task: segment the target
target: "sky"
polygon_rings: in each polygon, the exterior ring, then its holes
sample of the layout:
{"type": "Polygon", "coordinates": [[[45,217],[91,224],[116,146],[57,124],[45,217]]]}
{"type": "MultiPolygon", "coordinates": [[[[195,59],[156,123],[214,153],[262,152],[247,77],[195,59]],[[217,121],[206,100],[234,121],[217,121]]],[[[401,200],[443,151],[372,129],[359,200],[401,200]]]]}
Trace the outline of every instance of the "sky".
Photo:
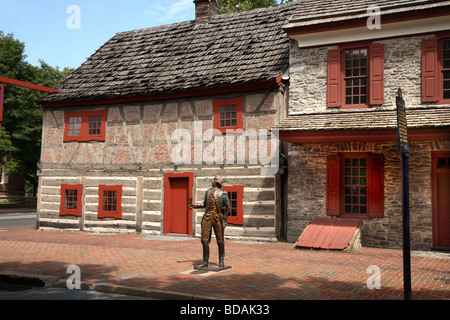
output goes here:
{"type": "Polygon", "coordinates": [[[168,24],[195,19],[194,4],[192,0],[62,0],[0,0],[0,30],[7,34],[13,34],[14,38],[25,44],[26,61],[33,65],[39,66],[39,59],[43,60],[50,65],[61,70],[66,67],[77,68],[116,33],[168,24]]]}

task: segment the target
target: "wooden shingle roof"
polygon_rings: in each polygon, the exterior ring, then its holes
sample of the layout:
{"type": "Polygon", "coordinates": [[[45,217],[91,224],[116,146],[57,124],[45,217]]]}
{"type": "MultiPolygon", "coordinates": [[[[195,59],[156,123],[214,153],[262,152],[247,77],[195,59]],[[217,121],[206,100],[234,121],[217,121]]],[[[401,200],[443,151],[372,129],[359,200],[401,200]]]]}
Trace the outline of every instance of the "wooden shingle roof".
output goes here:
{"type": "Polygon", "coordinates": [[[58,87],[58,91],[43,98],[40,103],[44,103],[83,101],[145,95],[224,86],[273,80],[280,76],[289,67],[289,41],[282,28],[299,5],[297,2],[233,14],[215,15],[210,22],[196,25],[195,20],[116,34],[75,71],[58,87]]]}
{"type": "MultiPolygon", "coordinates": [[[[355,111],[340,111],[323,113],[291,115],[273,128],[280,131],[289,132],[331,131],[338,130],[366,130],[397,129],[397,115],[396,110],[387,110],[363,109],[355,111]]],[[[437,106],[435,107],[427,107],[407,108],[407,120],[408,128],[414,129],[435,128],[446,128],[450,131],[450,107],[446,106],[437,106]]]]}
{"type": "Polygon", "coordinates": [[[303,27],[313,25],[329,23],[354,19],[367,18],[371,12],[369,8],[379,7],[381,15],[395,14],[411,12],[434,8],[441,8],[441,10],[447,10],[450,5],[450,0],[358,0],[354,1],[344,0],[301,0],[302,5],[302,9],[292,16],[285,28],[303,27]]]}

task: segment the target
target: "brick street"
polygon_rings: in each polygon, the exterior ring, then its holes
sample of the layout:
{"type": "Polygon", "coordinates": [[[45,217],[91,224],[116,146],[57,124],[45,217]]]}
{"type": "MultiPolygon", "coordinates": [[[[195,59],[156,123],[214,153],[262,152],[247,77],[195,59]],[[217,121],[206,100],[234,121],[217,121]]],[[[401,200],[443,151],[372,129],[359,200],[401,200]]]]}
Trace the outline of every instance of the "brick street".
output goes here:
{"type": "MultiPolygon", "coordinates": [[[[225,263],[233,268],[219,272],[201,272],[193,270],[193,266],[202,260],[200,239],[191,237],[157,236],[134,234],[93,234],[77,232],[37,231],[33,227],[4,229],[0,230],[0,273],[12,272],[55,277],[65,282],[70,276],[66,269],[72,264],[81,268],[81,281],[96,286],[112,286],[171,293],[173,298],[258,300],[403,300],[403,270],[402,250],[370,248],[364,247],[354,252],[324,251],[296,249],[292,243],[274,242],[258,242],[226,240],[225,263]],[[366,271],[373,264],[381,269],[380,289],[368,289],[367,280],[372,275],[366,271]]],[[[450,253],[412,251],[411,255],[412,275],[412,298],[424,300],[450,300],[450,253]]],[[[218,263],[217,247],[214,238],[211,244],[210,264],[218,263]]]]}

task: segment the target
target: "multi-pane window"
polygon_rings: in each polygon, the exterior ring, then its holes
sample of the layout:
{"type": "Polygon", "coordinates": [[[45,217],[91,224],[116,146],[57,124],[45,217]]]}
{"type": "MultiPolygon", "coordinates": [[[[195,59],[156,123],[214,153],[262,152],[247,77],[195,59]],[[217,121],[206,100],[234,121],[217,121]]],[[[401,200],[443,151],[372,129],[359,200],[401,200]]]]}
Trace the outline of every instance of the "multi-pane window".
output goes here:
{"type": "Polygon", "coordinates": [[[78,199],[79,195],[78,194],[78,190],[74,189],[67,189],[66,191],[65,189],[64,202],[64,209],[77,209],[78,207],[78,199]]]}
{"type": "Polygon", "coordinates": [[[238,195],[236,191],[232,192],[229,192],[230,207],[231,207],[230,217],[237,217],[237,213],[238,203],[237,204],[238,195]]]}
{"type": "Polygon", "coordinates": [[[223,133],[227,133],[227,130],[232,130],[243,129],[243,98],[235,98],[233,99],[220,99],[214,101],[214,129],[216,129],[223,133]]]}
{"type": "Polygon", "coordinates": [[[116,212],[117,210],[117,191],[103,191],[103,211],[106,212],[116,212]]]}
{"type": "Polygon", "coordinates": [[[345,158],[344,179],[344,200],[345,204],[344,209],[345,214],[367,214],[367,207],[368,183],[367,158],[345,158]]]}
{"type": "Polygon", "coordinates": [[[80,136],[81,134],[81,129],[82,117],[80,116],[77,116],[73,117],[69,117],[69,124],[68,135],[71,136],[80,136]]]}
{"type": "Polygon", "coordinates": [[[91,135],[100,135],[101,131],[102,120],[102,116],[100,115],[96,115],[98,116],[90,116],[89,119],[89,127],[88,134],[91,135]]]}
{"type": "Polygon", "coordinates": [[[443,53],[442,52],[443,61],[442,77],[443,91],[443,99],[450,99],[450,39],[443,41],[443,49],[442,47],[443,53]]]}
{"type": "Polygon", "coordinates": [[[342,45],[337,49],[330,49],[327,53],[327,107],[338,107],[344,109],[349,109],[366,108],[371,106],[384,104],[384,44],[363,43],[342,45]]]}
{"type": "Polygon", "coordinates": [[[109,217],[118,219],[122,218],[122,185],[107,186],[109,185],[99,185],[99,193],[98,216],[100,218],[104,218],[109,217]]]}
{"type": "Polygon", "coordinates": [[[326,196],[327,200],[326,211],[327,215],[334,216],[339,216],[345,218],[357,218],[361,219],[378,218],[384,217],[384,156],[366,153],[353,153],[349,152],[327,157],[327,185],[326,196]]]}
{"type": "Polygon", "coordinates": [[[90,111],[70,112],[66,112],[65,117],[65,123],[64,142],[75,141],[105,141],[106,122],[107,110],[100,110],[98,111],[90,111]]]}
{"type": "Polygon", "coordinates": [[[60,211],[60,215],[70,215],[81,216],[81,209],[82,191],[83,185],[77,185],[61,184],[61,198],[60,211]]]}
{"type": "Polygon", "coordinates": [[[368,49],[354,49],[345,51],[345,104],[348,105],[364,105],[368,103],[367,95],[368,77],[368,49]]]}
{"type": "Polygon", "coordinates": [[[235,127],[237,124],[237,107],[236,103],[231,105],[224,105],[220,106],[220,126],[221,128],[226,127],[235,127]]]}
{"type": "Polygon", "coordinates": [[[231,210],[227,220],[228,224],[243,225],[243,201],[244,185],[234,185],[232,186],[223,186],[223,190],[227,191],[230,202],[230,206],[231,210]]]}

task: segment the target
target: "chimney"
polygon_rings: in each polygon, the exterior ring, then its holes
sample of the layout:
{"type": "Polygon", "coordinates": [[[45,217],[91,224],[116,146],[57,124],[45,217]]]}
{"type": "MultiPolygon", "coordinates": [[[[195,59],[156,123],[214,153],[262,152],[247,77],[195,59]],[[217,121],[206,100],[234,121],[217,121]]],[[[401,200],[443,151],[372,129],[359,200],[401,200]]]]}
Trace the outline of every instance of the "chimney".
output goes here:
{"type": "Polygon", "coordinates": [[[218,14],[219,9],[220,5],[218,0],[194,0],[195,5],[196,23],[197,24],[206,23],[210,21],[211,17],[218,14]]]}

